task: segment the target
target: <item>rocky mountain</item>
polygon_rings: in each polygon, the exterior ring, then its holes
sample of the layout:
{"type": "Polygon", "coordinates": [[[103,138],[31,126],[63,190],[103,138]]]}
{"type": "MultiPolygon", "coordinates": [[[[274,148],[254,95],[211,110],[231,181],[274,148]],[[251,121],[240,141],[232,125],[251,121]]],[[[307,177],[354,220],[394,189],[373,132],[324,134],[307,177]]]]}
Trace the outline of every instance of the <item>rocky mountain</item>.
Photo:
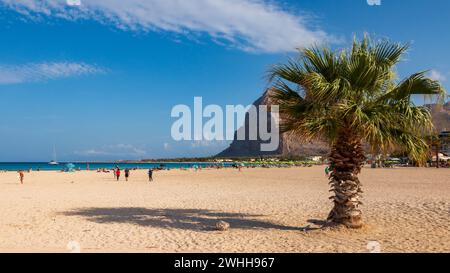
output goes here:
{"type": "MultiPolygon", "coordinates": [[[[247,112],[244,125],[238,130],[246,130],[246,140],[237,140],[237,136],[238,132],[236,130],[234,140],[229,147],[216,156],[219,157],[232,157],[275,156],[307,156],[326,155],[328,151],[328,147],[326,143],[320,142],[301,143],[301,141],[295,137],[287,133],[281,134],[279,141],[279,145],[277,150],[272,152],[261,152],[260,145],[263,143],[267,143],[270,141],[262,141],[258,133],[257,140],[248,140],[249,115],[247,112]]],[[[257,107],[260,105],[270,105],[269,99],[270,89],[269,89],[258,99],[252,104],[257,107]]],[[[267,128],[271,128],[271,121],[269,116],[267,128]]]]}
{"type": "Polygon", "coordinates": [[[426,105],[426,106],[430,111],[432,115],[433,121],[435,128],[436,132],[449,131],[450,131],[450,101],[443,105],[431,104],[426,105]]]}
{"type": "MultiPolygon", "coordinates": [[[[269,141],[262,141],[259,134],[257,140],[248,140],[249,116],[247,112],[244,125],[238,130],[246,130],[246,140],[237,140],[237,135],[238,131],[235,132],[234,140],[229,147],[216,156],[219,157],[246,157],[269,156],[307,156],[326,155],[329,150],[327,144],[319,141],[304,143],[295,137],[287,133],[281,134],[279,141],[279,146],[277,150],[272,152],[261,152],[260,145],[263,143],[267,143],[269,141]]],[[[432,114],[434,124],[437,132],[450,131],[450,101],[445,104],[443,105],[432,104],[426,105],[432,114]]],[[[257,107],[260,105],[270,105],[269,99],[270,89],[252,104],[257,107]]],[[[270,128],[271,121],[268,117],[268,128],[270,128]]]]}

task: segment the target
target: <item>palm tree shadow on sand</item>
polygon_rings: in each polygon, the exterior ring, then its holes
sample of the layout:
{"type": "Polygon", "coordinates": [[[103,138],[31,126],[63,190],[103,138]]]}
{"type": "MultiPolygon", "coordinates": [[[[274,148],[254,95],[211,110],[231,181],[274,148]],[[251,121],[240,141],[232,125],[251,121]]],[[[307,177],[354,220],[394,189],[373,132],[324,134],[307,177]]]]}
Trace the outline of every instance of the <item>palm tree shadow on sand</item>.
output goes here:
{"type": "Polygon", "coordinates": [[[92,222],[105,224],[106,223],[117,223],[130,224],[149,227],[154,227],[172,229],[179,229],[197,231],[212,231],[218,221],[224,221],[230,223],[231,229],[242,229],[246,230],[261,229],[276,229],[286,231],[308,231],[318,229],[321,227],[297,227],[287,226],[266,221],[259,219],[264,215],[258,215],[235,213],[229,213],[198,209],[159,209],[137,208],[84,208],[61,213],[66,216],[81,216],[92,222]]]}

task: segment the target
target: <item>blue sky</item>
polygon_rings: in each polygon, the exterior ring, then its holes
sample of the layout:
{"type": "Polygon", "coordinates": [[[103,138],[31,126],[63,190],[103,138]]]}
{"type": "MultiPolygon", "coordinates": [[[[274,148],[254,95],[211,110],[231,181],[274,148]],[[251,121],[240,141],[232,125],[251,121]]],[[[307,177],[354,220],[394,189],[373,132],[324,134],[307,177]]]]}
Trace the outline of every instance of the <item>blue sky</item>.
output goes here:
{"type": "Polygon", "coordinates": [[[403,76],[421,70],[431,70],[430,75],[441,80],[448,90],[450,75],[450,56],[448,52],[450,38],[448,34],[450,2],[446,0],[382,0],[380,6],[369,6],[365,0],[293,0],[289,1],[237,0],[194,0],[190,1],[146,0],[81,0],[81,5],[71,6],[64,0],[26,1],[0,0],[0,152],[0,161],[47,161],[51,159],[53,144],[57,147],[59,161],[130,159],[212,155],[227,147],[227,142],[174,142],[169,133],[174,119],[170,117],[171,108],[178,104],[192,105],[194,96],[202,96],[205,104],[250,104],[269,86],[264,76],[270,65],[284,61],[294,54],[293,48],[323,42],[337,48],[348,46],[354,34],[361,35],[366,32],[377,38],[387,37],[394,41],[411,42],[412,46],[406,59],[399,67],[399,74],[403,76]]]}

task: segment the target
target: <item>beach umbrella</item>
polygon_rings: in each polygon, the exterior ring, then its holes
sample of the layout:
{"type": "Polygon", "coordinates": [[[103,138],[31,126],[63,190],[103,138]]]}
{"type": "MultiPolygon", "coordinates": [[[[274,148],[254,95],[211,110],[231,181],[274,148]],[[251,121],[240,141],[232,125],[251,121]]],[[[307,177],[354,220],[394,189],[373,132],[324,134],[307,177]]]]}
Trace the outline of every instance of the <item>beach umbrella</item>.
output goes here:
{"type": "Polygon", "coordinates": [[[69,163],[65,165],[65,170],[68,172],[74,172],[75,170],[75,165],[71,163],[69,163]]]}

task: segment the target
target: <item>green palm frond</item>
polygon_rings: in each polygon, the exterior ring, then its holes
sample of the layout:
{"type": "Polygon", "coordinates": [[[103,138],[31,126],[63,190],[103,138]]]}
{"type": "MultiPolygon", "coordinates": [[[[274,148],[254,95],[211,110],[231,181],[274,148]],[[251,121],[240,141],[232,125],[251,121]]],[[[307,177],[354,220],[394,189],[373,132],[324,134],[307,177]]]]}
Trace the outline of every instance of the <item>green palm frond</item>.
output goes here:
{"type": "Polygon", "coordinates": [[[304,77],[307,73],[301,65],[293,60],[289,60],[287,64],[282,64],[276,65],[269,70],[268,75],[269,80],[272,81],[277,78],[279,78],[292,83],[298,84],[302,84],[304,77]]]}
{"type": "Polygon", "coordinates": [[[443,99],[445,95],[445,91],[442,86],[439,82],[426,77],[426,71],[423,72],[415,73],[403,81],[394,88],[388,92],[384,94],[378,99],[379,101],[391,99],[392,100],[397,100],[410,99],[411,95],[421,94],[424,95],[438,95],[439,99],[443,99]]]}
{"type": "Polygon", "coordinates": [[[411,100],[412,95],[421,94],[444,98],[446,93],[440,83],[427,77],[425,72],[416,73],[400,82],[395,81],[395,65],[400,61],[409,46],[390,42],[386,40],[375,43],[366,37],[360,41],[355,40],[351,49],[347,50],[333,51],[327,48],[314,48],[300,50],[300,55],[297,61],[290,60],[287,64],[275,66],[270,72],[270,77],[274,83],[272,95],[275,102],[280,105],[280,112],[282,119],[282,129],[310,140],[319,137],[328,139],[330,143],[335,142],[343,130],[350,132],[369,145],[374,150],[404,149],[415,159],[422,160],[428,146],[422,138],[432,130],[431,115],[425,107],[415,106],[411,100]]]}
{"type": "Polygon", "coordinates": [[[375,58],[376,62],[378,66],[386,67],[388,69],[396,64],[400,61],[402,56],[409,48],[409,44],[405,45],[400,44],[396,43],[392,43],[388,40],[384,40],[374,46],[371,53],[375,58]]]}

